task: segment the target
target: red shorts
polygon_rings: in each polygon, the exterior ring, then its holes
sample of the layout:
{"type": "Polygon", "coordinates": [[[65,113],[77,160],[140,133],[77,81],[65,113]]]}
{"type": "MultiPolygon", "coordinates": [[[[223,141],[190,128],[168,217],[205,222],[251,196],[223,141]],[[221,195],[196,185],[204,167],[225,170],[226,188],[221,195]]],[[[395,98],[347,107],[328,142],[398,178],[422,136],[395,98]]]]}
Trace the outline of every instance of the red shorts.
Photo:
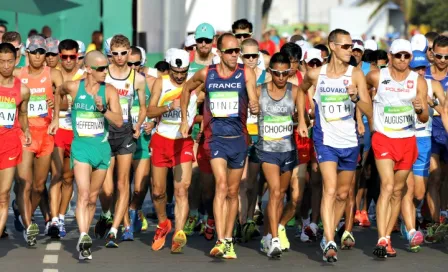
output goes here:
{"type": "Polygon", "coordinates": [[[185,162],[195,161],[193,150],[194,142],[191,138],[183,139],[183,138],[174,140],[172,139],[166,138],[157,133],[152,136],[150,144],[151,154],[151,161],[154,166],[159,167],[166,167],[170,168],[185,162]]]}
{"type": "Polygon", "coordinates": [[[375,159],[379,160],[384,159],[390,159],[394,161],[395,165],[394,170],[411,170],[414,163],[418,157],[418,153],[416,140],[415,136],[407,138],[390,138],[378,132],[375,132],[372,137],[372,147],[375,155],[375,159]]]}
{"type": "Polygon", "coordinates": [[[213,174],[213,173],[210,162],[211,160],[210,153],[210,149],[208,149],[206,148],[204,143],[202,143],[198,145],[197,157],[197,161],[200,172],[209,174],[213,174]]]}
{"type": "Polygon", "coordinates": [[[294,130],[294,134],[297,150],[299,166],[301,164],[309,163],[310,162],[312,158],[316,158],[316,152],[315,154],[313,139],[311,138],[301,138],[296,129],[294,130]]]}
{"type": "Polygon", "coordinates": [[[52,153],[54,149],[54,138],[53,136],[48,134],[47,131],[48,127],[30,127],[30,131],[32,142],[30,146],[28,147],[24,147],[24,150],[34,153],[37,157],[41,157],[52,154],[52,153]]]}
{"type": "Polygon", "coordinates": [[[22,160],[22,150],[23,150],[21,138],[22,138],[22,131],[19,129],[11,129],[11,131],[0,135],[2,142],[7,144],[0,144],[0,170],[2,170],[13,167],[17,166],[22,160]]]}
{"type": "Polygon", "coordinates": [[[71,146],[74,136],[73,130],[59,129],[58,129],[56,134],[54,138],[55,147],[60,148],[64,150],[64,157],[66,158],[70,158],[71,146]]]}

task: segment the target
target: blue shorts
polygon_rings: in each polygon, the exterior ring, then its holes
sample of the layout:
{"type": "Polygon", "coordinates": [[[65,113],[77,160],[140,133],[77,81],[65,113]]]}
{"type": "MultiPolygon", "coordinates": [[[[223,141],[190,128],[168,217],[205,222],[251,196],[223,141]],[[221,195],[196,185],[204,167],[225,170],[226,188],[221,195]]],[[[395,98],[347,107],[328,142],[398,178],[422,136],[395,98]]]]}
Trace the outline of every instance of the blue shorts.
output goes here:
{"type": "Polygon", "coordinates": [[[436,154],[440,156],[440,160],[445,161],[443,162],[448,162],[448,158],[447,139],[448,141],[447,133],[444,131],[434,131],[434,129],[431,138],[431,152],[432,154],[436,154]]]}
{"type": "Polygon", "coordinates": [[[295,150],[284,152],[272,152],[264,151],[257,149],[257,153],[259,160],[260,158],[261,163],[267,163],[276,165],[280,167],[280,169],[281,173],[282,173],[293,170],[297,164],[297,151],[295,150]]]}
{"type": "Polygon", "coordinates": [[[322,163],[327,161],[331,161],[336,162],[338,166],[338,170],[347,171],[354,171],[356,170],[359,157],[360,148],[359,146],[347,148],[336,148],[325,145],[315,142],[315,147],[316,155],[318,163],[322,163]]]}
{"type": "Polygon", "coordinates": [[[363,152],[366,152],[370,150],[371,146],[371,133],[368,121],[366,115],[365,117],[364,115],[362,119],[364,124],[365,130],[364,137],[363,135],[364,141],[364,148],[363,152]]]}
{"type": "Polygon", "coordinates": [[[427,136],[429,137],[417,137],[416,139],[418,152],[418,156],[417,159],[413,165],[413,174],[418,176],[429,177],[430,158],[431,156],[431,137],[427,136]]]}
{"type": "Polygon", "coordinates": [[[222,158],[227,161],[228,168],[235,169],[239,169],[244,168],[245,163],[247,156],[247,150],[248,148],[246,138],[245,136],[241,136],[236,138],[226,138],[214,136],[210,140],[206,140],[205,145],[207,145],[210,151],[210,158],[213,159],[218,158],[222,158]]]}

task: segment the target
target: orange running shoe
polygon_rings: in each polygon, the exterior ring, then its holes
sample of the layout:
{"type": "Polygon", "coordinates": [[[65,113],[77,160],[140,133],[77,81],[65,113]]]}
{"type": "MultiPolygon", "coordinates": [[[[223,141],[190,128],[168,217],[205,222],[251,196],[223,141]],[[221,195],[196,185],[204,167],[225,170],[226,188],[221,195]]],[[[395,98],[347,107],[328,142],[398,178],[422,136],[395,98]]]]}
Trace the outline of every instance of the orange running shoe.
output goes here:
{"type": "Polygon", "coordinates": [[[388,244],[386,249],[387,253],[387,257],[396,257],[397,254],[395,250],[392,246],[390,237],[389,239],[387,239],[388,244]]]}
{"type": "Polygon", "coordinates": [[[362,221],[361,212],[358,210],[357,209],[355,214],[354,221],[354,225],[360,225],[360,224],[362,221]]]}
{"type": "Polygon", "coordinates": [[[178,230],[173,236],[172,240],[171,253],[181,253],[184,246],[186,245],[187,241],[186,235],[183,230],[178,230]]]}
{"type": "Polygon", "coordinates": [[[152,250],[157,251],[163,248],[163,246],[164,246],[167,234],[171,231],[172,225],[171,221],[168,219],[166,219],[166,221],[164,223],[165,226],[161,227],[160,224],[157,227],[153,240],[152,246],[152,250]]]}
{"type": "Polygon", "coordinates": [[[361,210],[361,213],[360,218],[361,216],[360,222],[360,226],[365,227],[367,228],[371,226],[367,212],[363,210],[362,212],[361,210]]]}
{"type": "Polygon", "coordinates": [[[215,235],[215,223],[214,219],[207,219],[206,225],[205,226],[204,235],[205,239],[209,241],[214,239],[215,235]]]}

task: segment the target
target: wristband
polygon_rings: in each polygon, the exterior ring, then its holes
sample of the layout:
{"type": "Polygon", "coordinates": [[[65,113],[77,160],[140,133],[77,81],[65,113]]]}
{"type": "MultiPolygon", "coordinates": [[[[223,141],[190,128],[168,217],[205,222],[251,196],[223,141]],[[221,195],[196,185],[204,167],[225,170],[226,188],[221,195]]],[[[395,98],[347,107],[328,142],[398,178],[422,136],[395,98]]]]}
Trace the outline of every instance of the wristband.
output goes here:
{"type": "Polygon", "coordinates": [[[102,113],[104,115],[107,111],[107,107],[103,107],[103,108],[104,109],[99,112],[102,113]]]}
{"type": "Polygon", "coordinates": [[[360,101],[360,99],[358,95],[355,100],[351,100],[352,102],[356,104],[356,103],[360,101]]]}
{"type": "Polygon", "coordinates": [[[423,110],[421,109],[417,110],[415,110],[415,112],[418,116],[419,115],[423,113],[423,110]]]}

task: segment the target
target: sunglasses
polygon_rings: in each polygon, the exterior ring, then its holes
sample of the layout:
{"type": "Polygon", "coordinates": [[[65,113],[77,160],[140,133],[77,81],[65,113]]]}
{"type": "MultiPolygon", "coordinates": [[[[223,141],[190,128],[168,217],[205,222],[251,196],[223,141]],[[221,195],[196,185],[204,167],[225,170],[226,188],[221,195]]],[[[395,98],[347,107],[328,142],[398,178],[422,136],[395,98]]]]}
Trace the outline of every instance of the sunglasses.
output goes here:
{"type": "Polygon", "coordinates": [[[134,66],[140,66],[141,65],[141,61],[138,61],[134,62],[127,62],[127,64],[129,67],[134,66]]]}
{"type": "Polygon", "coordinates": [[[128,50],[124,50],[126,51],[116,52],[118,51],[113,51],[110,53],[114,56],[119,56],[117,55],[126,56],[128,54],[128,50]]]}
{"type": "Polygon", "coordinates": [[[394,57],[395,58],[400,59],[404,56],[405,59],[410,59],[411,55],[412,54],[406,53],[397,53],[393,55],[394,57]]]}
{"type": "Polygon", "coordinates": [[[322,62],[316,59],[314,59],[310,61],[306,64],[310,67],[320,67],[322,66],[322,62]]]}
{"type": "Polygon", "coordinates": [[[61,53],[60,58],[63,60],[68,60],[66,59],[74,60],[78,57],[77,56],[76,54],[68,55],[64,54],[63,56],[61,53]]]}
{"type": "Polygon", "coordinates": [[[281,75],[285,76],[289,75],[290,71],[290,69],[289,69],[282,71],[276,70],[269,68],[271,73],[275,76],[278,77],[283,76],[281,75]]]}
{"type": "Polygon", "coordinates": [[[231,54],[235,53],[238,54],[242,51],[241,50],[240,48],[230,48],[228,49],[224,49],[220,50],[222,53],[231,55],[231,54]]]}
{"type": "Polygon", "coordinates": [[[194,46],[188,46],[190,47],[185,47],[186,52],[187,51],[191,51],[194,50],[194,46]]]}
{"type": "Polygon", "coordinates": [[[57,53],[48,52],[46,53],[46,57],[52,56],[50,57],[55,57],[59,54],[57,53]]]}
{"type": "Polygon", "coordinates": [[[251,37],[252,35],[252,33],[238,33],[233,35],[238,39],[244,38],[246,39],[251,37]]]}
{"type": "Polygon", "coordinates": [[[385,68],[388,66],[386,65],[378,65],[379,70],[380,69],[385,68]]]}
{"type": "Polygon", "coordinates": [[[436,53],[433,52],[434,57],[440,60],[448,60],[448,55],[444,55],[436,53]]]}
{"type": "Polygon", "coordinates": [[[105,72],[103,71],[108,70],[108,65],[104,66],[91,66],[92,69],[98,72],[105,72]]]}
{"type": "Polygon", "coordinates": [[[212,39],[204,38],[198,38],[200,39],[196,39],[196,43],[198,44],[202,44],[204,42],[207,44],[211,44],[213,40],[212,39]]]}
{"type": "Polygon", "coordinates": [[[83,60],[84,58],[84,56],[78,56],[78,60],[83,60]]]}
{"type": "Polygon", "coordinates": [[[355,45],[351,44],[337,43],[333,43],[336,45],[340,45],[342,49],[346,50],[350,49],[353,49],[353,46],[355,45]]]}
{"type": "Polygon", "coordinates": [[[28,52],[33,55],[39,54],[42,55],[46,54],[46,50],[42,48],[38,48],[38,49],[31,51],[28,52]]]}
{"type": "Polygon", "coordinates": [[[259,54],[257,53],[242,53],[241,56],[246,59],[251,59],[249,58],[255,59],[259,57],[259,54]]]}

